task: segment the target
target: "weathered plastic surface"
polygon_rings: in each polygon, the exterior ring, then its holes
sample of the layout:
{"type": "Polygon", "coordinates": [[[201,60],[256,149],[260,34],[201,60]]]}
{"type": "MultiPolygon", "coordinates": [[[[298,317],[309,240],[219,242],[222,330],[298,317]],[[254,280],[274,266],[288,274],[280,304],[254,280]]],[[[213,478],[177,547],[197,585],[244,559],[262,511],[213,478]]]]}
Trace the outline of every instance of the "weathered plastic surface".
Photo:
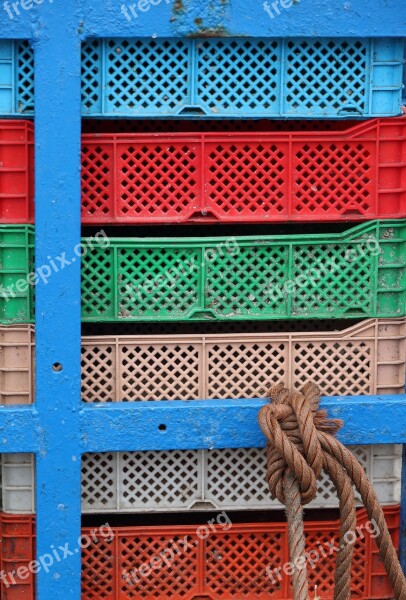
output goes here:
{"type": "MultiPolygon", "coordinates": [[[[75,546],[80,532],[79,474],[80,464],[72,460],[85,446],[89,451],[124,450],[140,450],[142,445],[164,450],[163,443],[178,448],[182,441],[190,447],[203,445],[208,438],[211,445],[234,446],[253,445],[257,424],[248,414],[243,430],[225,432],[225,424],[248,413],[234,401],[210,401],[203,410],[185,408],[190,412],[192,428],[177,428],[173,409],[171,425],[166,435],[147,427],[137,436],[134,416],[142,409],[146,423],[154,411],[159,413],[162,404],[103,405],[96,411],[89,405],[80,406],[80,360],[79,263],[37,290],[37,407],[2,407],[0,423],[3,450],[7,452],[35,452],[37,456],[37,475],[41,491],[37,508],[38,528],[38,556],[48,552],[51,544],[75,546]],[[56,359],[64,366],[62,374],[51,371],[50,367],[56,359]],[[229,402],[231,409],[223,412],[218,403],[229,402]],[[14,436],[3,435],[12,422],[14,436]]],[[[12,39],[35,38],[36,56],[36,134],[41,143],[37,145],[36,225],[38,234],[36,248],[38,264],[44,264],[47,255],[55,256],[63,249],[69,250],[79,243],[80,101],[80,40],[90,37],[133,36],[134,23],[127,23],[118,10],[112,11],[110,1],[99,2],[95,11],[94,0],[81,0],[80,3],[41,3],[12,21],[5,18],[0,31],[0,37],[12,39]]],[[[365,10],[365,3],[354,0],[348,10],[340,10],[340,3],[335,0],[312,0],[298,4],[298,12],[283,14],[273,21],[264,20],[261,3],[249,4],[240,0],[227,4],[214,0],[214,11],[208,10],[209,3],[192,3],[190,11],[170,17],[173,5],[161,4],[162,9],[153,9],[136,23],[140,35],[144,37],[186,36],[220,26],[222,35],[240,36],[270,35],[292,38],[313,30],[314,22],[325,35],[338,36],[358,35],[368,37],[378,31],[381,36],[405,35],[406,24],[399,17],[404,6],[400,0],[375,5],[365,10]],[[194,23],[197,17],[203,17],[201,28],[194,23]]],[[[387,442],[391,440],[404,441],[405,433],[399,429],[405,409],[404,396],[385,398],[385,410],[378,416],[378,397],[365,397],[364,402],[348,400],[349,425],[353,438],[363,437],[368,429],[371,441],[387,442]],[[386,427],[389,418],[393,427],[386,427]]],[[[80,557],[79,553],[58,564],[58,577],[51,576],[43,570],[36,575],[38,600],[62,597],[66,600],[80,600],[80,557]]],[[[166,404],[167,415],[171,416],[171,407],[166,404]]],[[[252,401],[256,413],[258,404],[252,401]]]]}
{"type": "MultiPolygon", "coordinates": [[[[247,121],[191,121],[186,124],[178,121],[92,121],[84,124],[85,132],[82,137],[82,222],[89,224],[108,224],[207,222],[349,221],[402,218],[406,216],[406,117],[393,119],[376,119],[354,125],[354,121],[247,121]]],[[[33,125],[27,121],[4,121],[0,122],[0,152],[3,164],[0,170],[0,223],[32,223],[34,219],[33,186],[33,125]]]]}
{"type": "Polygon", "coordinates": [[[180,321],[281,319],[395,317],[405,316],[406,289],[406,221],[398,221],[376,221],[354,227],[340,234],[286,235],[216,238],[110,238],[109,247],[92,247],[85,256],[82,265],[82,321],[180,321]]]}
{"type": "MultiPolygon", "coordinates": [[[[0,552],[0,565],[1,569],[5,574],[13,572],[17,575],[17,570],[21,567],[26,567],[30,561],[35,558],[35,520],[33,516],[19,515],[7,515],[0,512],[0,527],[1,531],[0,552]]],[[[2,580],[0,591],[1,597],[5,600],[35,600],[35,594],[34,590],[35,582],[35,576],[31,570],[27,569],[26,577],[24,579],[17,576],[8,588],[2,580]]]]}
{"type": "MultiPolygon", "coordinates": [[[[82,513],[118,513],[202,510],[226,510],[281,509],[282,505],[277,500],[271,500],[265,479],[266,467],[266,452],[264,448],[241,448],[233,449],[155,451],[87,454],[82,459],[82,513]]],[[[387,505],[400,502],[401,445],[349,446],[363,466],[375,489],[382,504],[387,505]]],[[[35,509],[34,489],[35,483],[33,454],[18,455],[3,454],[2,459],[2,509],[10,514],[34,513],[35,509]]],[[[323,473],[319,480],[317,497],[309,504],[310,508],[338,508],[336,490],[328,477],[323,473]]],[[[360,504],[359,495],[356,502],[360,504]]]]}
{"type": "Polygon", "coordinates": [[[4,512],[12,514],[27,513],[32,514],[35,510],[35,462],[33,454],[22,454],[2,454],[0,459],[1,461],[1,506],[4,512]]]}
{"type": "MultiPolygon", "coordinates": [[[[144,598],[172,598],[176,600],[204,597],[213,600],[243,598],[247,600],[290,599],[292,595],[289,578],[283,574],[280,582],[277,577],[272,581],[267,575],[266,568],[274,569],[282,566],[289,560],[287,526],[285,522],[230,524],[222,515],[215,524],[215,531],[204,540],[206,530],[190,526],[144,527],[115,529],[120,549],[117,563],[112,563],[113,543],[103,545],[100,554],[89,548],[83,559],[82,582],[85,598],[93,592],[96,572],[98,576],[98,590],[108,590],[114,575],[121,597],[127,600],[136,594],[144,598]],[[171,564],[171,569],[152,570],[149,577],[139,577],[135,569],[175,543],[184,540],[184,535],[193,546],[186,552],[181,551],[171,564]]],[[[378,558],[376,545],[366,532],[365,537],[358,540],[354,547],[351,594],[359,599],[390,598],[393,594],[382,565],[378,558]]],[[[311,521],[304,524],[308,548],[325,547],[338,537],[338,521],[311,521]]],[[[316,585],[321,598],[333,598],[333,578],[335,553],[319,561],[312,573],[312,585],[316,585]]],[[[385,508],[385,513],[396,548],[399,540],[399,508],[385,508]]],[[[358,525],[364,530],[368,515],[361,509],[358,513],[358,525]]],[[[203,527],[209,527],[203,522],[203,527]]]]}
{"type": "Polygon", "coordinates": [[[237,117],[330,118],[372,116],[392,116],[400,113],[403,48],[403,40],[302,38],[279,40],[270,38],[210,39],[162,39],[150,40],[132,38],[96,40],[84,45],[82,55],[82,113],[94,116],[171,117],[237,117]]]}
{"type": "Polygon", "coordinates": [[[221,132],[221,122],[206,128],[205,132],[188,132],[190,125],[185,123],[183,132],[171,132],[171,123],[150,128],[149,124],[138,123],[139,133],[130,133],[132,125],[122,125],[123,133],[108,133],[103,122],[95,126],[95,132],[82,135],[82,223],[137,223],[204,222],[345,221],[359,221],[377,218],[402,218],[406,216],[406,117],[395,119],[377,119],[361,123],[314,122],[303,131],[303,123],[283,124],[272,122],[263,123],[263,131],[244,132],[244,124],[226,122],[221,132]]]}

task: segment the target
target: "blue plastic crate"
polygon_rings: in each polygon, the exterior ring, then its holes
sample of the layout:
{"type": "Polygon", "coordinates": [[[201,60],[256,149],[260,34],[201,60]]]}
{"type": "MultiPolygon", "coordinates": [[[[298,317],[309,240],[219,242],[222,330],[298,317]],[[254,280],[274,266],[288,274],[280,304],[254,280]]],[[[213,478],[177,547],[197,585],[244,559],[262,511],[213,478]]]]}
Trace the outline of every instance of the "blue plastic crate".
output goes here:
{"type": "MultiPolygon", "coordinates": [[[[82,49],[82,113],[87,116],[219,118],[223,117],[330,118],[393,116],[400,114],[404,42],[400,39],[342,39],[307,38],[295,39],[247,38],[169,39],[133,38],[129,39],[112,38],[85,42],[82,49]]],[[[33,114],[33,53],[27,42],[1,41],[0,46],[0,114],[33,114]]]]}
{"type": "Polygon", "coordinates": [[[308,38],[284,40],[259,38],[161,39],[133,39],[95,40],[87,42],[83,48],[82,71],[82,113],[94,116],[181,117],[254,117],[331,118],[348,117],[393,116],[400,113],[404,44],[402,39],[312,39],[308,38]]]}
{"type": "Polygon", "coordinates": [[[27,41],[20,40],[16,41],[0,40],[0,115],[29,115],[33,114],[34,106],[34,56],[32,48],[27,41]]]}

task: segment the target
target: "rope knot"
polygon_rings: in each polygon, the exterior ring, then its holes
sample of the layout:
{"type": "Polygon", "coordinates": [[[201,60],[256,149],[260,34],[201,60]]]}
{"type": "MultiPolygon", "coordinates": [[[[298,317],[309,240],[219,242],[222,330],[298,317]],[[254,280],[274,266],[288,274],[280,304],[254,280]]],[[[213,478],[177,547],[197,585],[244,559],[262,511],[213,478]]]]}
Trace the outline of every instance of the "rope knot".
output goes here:
{"type": "Polygon", "coordinates": [[[354,545],[346,539],[349,532],[356,538],[356,509],[353,484],[359,492],[370,520],[376,522],[378,532],[376,538],[380,557],[384,564],[394,591],[394,597],[398,600],[406,600],[406,582],[378,499],[363,469],[351,452],[333,436],[342,425],[341,421],[327,418],[326,412],[319,409],[319,388],[309,382],[301,390],[290,393],[281,383],[270,389],[271,403],[261,408],[259,415],[259,423],[267,439],[268,459],[267,478],[271,492],[281,503],[285,504],[288,524],[290,558],[292,565],[297,565],[299,560],[305,567],[292,570],[292,581],[295,600],[309,600],[309,587],[307,578],[306,549],[302,506],[312,500],[316,493],[317,479],[323,467],[337,490],[340,512],[340,537],[336,561],[334,600],[351,600],[351,568],[354,545]]]}
{"type": "Polygon", "coordinates": [[[261,408],[259,415],[259,424],[268,441],[268,463],[267,478],[271,494],[278,499],[281,503],[285,504],[285,495],[283,485],[283,479],[286,472],[290,471],[296,479],[299,485],[301,500],[301,504],[305,505],[313,500],[317,492],[317,480],[320,475],[323,464],[323,454],[318,435],[317,429],[334,433],[342,426],[340,421],[327,419],[326,412],[318,409],[320,394],[319,388],[315,384],[307,383],[300,392],[296,391],[291,393],[281,384],[274,385],[269,391],[271,403],[261,408]]]}

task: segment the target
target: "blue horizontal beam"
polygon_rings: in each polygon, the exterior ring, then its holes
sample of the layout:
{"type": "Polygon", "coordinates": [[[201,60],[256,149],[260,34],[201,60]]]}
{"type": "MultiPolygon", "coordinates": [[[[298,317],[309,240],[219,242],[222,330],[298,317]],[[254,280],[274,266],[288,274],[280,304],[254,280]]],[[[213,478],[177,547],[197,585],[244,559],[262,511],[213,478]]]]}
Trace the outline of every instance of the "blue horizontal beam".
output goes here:
{"type": "Polygon", "coordinates": [[[137,10],[137,3],[124,3],[120,0],[104,0],[94,7],[94,0],[83,0],[82,5],[86,33],[94,36],[107,37],[111,35],[126,36],[145,36],[156,35],[160,37],[205,36],[225,36],[310,37],[315,36],[376,37],[393,37],[406,35],[406,20],[398,17],[404,13],[404,0],[376,0],[367,4],[362,0],[283,0],[259,0],[250,2],[245,0],[167,0],[151,3],[146,11],[137,10]],[[137,16],[130,12],[127,16],[120,8],[133,4],[137,16]]]}
{"type": "MultiPolygon", "coordinates": [[[[84,452],[218,448],[237,447],[261,447],[265,445],[265,440],[258,425],[257,418],[260,407],[267,402],[262,399],[243,399],[239,400],[217,400],[181,401],[85,405],[81,413],[82,444],[84,452]]],[[[343,419],[345,424],[338,437],[345,444],[406,443],[406,395],[399,396],[323,397],[321,406],[328,411],[329,416],[343,419]]]]}
{"type": "Polygon", "coordinates": [[[5,4],[2,0],[0,4],[0,38],[23,38],[36,39],[46,32],[46,16],[52,12],[64,22],[79,37],[95,37],[128,36],[151,37],[209,36],[328,37],[395,37],[406,36],[406,21],[404,17],[404,0],[377,0],[367,3],[361,0],[261,0],[252,3],[245,0],[161,0],[133,2],[120,0],[73,0],[69,3],[58,0],[25,0],[21,2],[10,1],[5,4]]]}
{"type": "MultiPolygon", "coordinates": [[[[265,440],[259,428],[257,420],[259,410],[267,401],[263,399],[242,399],[238,400],[210,400],[126,403],[108,404],[83,404],[79,414],[81,444],[80,453],[93,452],[116,451],[255,447],[264,447],[265,440]]],[[[327,409],[329,417],[340,418],[345,422],[337,437],[346,445],[357,444],[406,443],[406,395],[392,396],[371,396],[322,398],[321,407],[327,409]]],[[[0,452],[35,452],[43,454],[47,452],[47,437],[44,433],[35,407],[15,407],[1,406],[0,411],[0,452]]]]}
{"type": "Polygon", "coordinates": [[[44,439],[39,424],[38,415],[34,407],[30,406],[0,406],[0,453],[12,453],[19,452],[23,453],[32,452],[37,452],[44,439]]]}

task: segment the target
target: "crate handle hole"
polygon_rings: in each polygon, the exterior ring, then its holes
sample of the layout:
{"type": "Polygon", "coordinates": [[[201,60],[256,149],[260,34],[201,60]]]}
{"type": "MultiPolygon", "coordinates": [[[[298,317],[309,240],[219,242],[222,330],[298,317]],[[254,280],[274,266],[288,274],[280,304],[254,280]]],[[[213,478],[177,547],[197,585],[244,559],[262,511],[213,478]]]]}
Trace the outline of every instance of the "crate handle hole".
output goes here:
{"type": "Polygon", "coordinates": [[[362,113],[357,107],[353,106],[343,106],[338,112],[337,114],[340,115],[350,115],[354,114],[360,116],[362,116],[362,113]]]}
{"type": "Polygon", "coordinates": [[[56,363],[53,363],[52,368],[54,372],[61,372],[63,368],[62,364],[58,362],[54,362],[56,363]]]}
{"type": "Polygon", "coordinates": [[[205,116],[205,113],[203,109],[199,107],[193,106],[189,106],[184,108],[180,111],[179,115],[200,115],[205,116]]]}
{"type": "Polygon", "coordinates": [[[158,427],[159,430],[161,431],[165,431],[167,430],[167,426],[164,424],[160,424],[158,427]]]}

